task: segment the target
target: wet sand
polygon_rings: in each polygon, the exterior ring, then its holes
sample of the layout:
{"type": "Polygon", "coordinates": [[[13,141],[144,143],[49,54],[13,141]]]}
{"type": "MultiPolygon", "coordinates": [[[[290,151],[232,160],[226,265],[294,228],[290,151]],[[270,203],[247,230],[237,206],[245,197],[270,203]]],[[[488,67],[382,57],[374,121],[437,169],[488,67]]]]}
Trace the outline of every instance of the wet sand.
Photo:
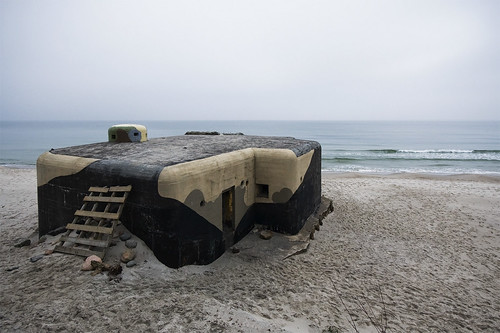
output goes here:
{"type": "MultiPolygon", "coordinates": [[[[84,258],[55,253],[31,263],[30,258],[45,252],[58,237],[48,237],[45,242],[37,243],[36,171],[31,169],[12,169],[0,167],[0,263],[0,328],[2,332],[66,332],[99,332],[122,331],[167,332],[219,331],[234,332],[355,332],[376,332],[378,327],[394,332],[496,332],[500,326],[500,178],[481,176],[431,176],[410,174],[379,176],[352,174],[323,174],[323,194],[333,200],[334,212],[328,216],[305,252],[286,258],[282,245],[288,238],[277,234],[268,242],[252,233],[237,245],[239,253],[228,252],[210,265],[171,269],[158,262],[146,246],[139,240],[135,267],[123,269],[122,280],[109,280],[105,273],[94,276],[80,270],[84,258]],[[13,247],[21,238],[30,238],[33,245],[19,248],[13,247]]],[[[121,241],[109,253],[104,262],[115,263],[124,246],[121,241]]]]}

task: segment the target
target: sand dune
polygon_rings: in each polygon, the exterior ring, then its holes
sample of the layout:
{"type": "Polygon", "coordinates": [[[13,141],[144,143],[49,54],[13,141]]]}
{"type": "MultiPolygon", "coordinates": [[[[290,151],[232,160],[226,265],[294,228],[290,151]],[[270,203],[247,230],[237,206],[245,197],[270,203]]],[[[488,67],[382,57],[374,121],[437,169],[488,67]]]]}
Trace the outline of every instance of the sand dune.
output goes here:
{"type": "MultiPolygon", "coordinates": [[[[45,242],[37,243],[36,173],[31,169],[12,169],[0,167],[0,262],[0,331],[5,332],[19,331],[26,332],[103,332],[122,331],[167,332],[219,331],[234,332],[354,332],[376,332],[379,327],[391,332],[496,332],[500,326],[500,179],[494,177],[401,175],[381,176],[323,174],[323,194],[332,199],[335,211],[327,217],[306,252],[284,259],[283,236],[276,235],[268,242],[252,233],[238,244],[239,253],[226,253],[211,265],[185,267],[176,270],[162,266],[140,240],[137,249],[137,266],[124,269],[121,281],[109,280],[107,275],[80,271],[83,258],[62,254],[48,255],[33,263],[29,259],[46,251],[57,237],[48,237],[45,242]],[[19,248],[14,247],[18,240],[29,237],[33,245],[19,248]],[[374,317],[375,326],[367,316],[374,317]]],[[[105,261],[114,262],[125,245],[121,242],[110,251],[105,261]]]]}

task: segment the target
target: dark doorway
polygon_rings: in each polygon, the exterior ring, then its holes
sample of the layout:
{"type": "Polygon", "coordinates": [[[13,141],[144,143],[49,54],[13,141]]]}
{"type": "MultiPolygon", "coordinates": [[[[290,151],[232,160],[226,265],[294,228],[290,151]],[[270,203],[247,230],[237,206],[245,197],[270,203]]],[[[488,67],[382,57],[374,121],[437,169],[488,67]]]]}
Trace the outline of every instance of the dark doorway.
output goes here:
{"type": "Polygon", "coordinates": [[[234,241],[235,219],[235,208],[234,210],[235,205],[234,198],[235,188],[233,187],[222,193],[222,213],[223,235],[225,244],[225,248],[227,249],[232,246],[234,241]]]}

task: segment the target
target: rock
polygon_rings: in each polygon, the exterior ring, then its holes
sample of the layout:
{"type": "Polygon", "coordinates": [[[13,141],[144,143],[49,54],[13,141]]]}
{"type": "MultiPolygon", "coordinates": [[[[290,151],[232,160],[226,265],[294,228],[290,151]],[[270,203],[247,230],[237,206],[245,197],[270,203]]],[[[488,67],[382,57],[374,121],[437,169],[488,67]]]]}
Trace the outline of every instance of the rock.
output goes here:
{"type": "Polygon", "coordinates": [[[126,267],[130,268],[131,267],[135,266],[137,264],[135,260],[132,260],[126,263],[126,267]]]}
{"type": "MultiPolygon", "coordinates": [[[[90,261],[91,267],[90,271],[91,270],[94,271],[90,274],[93,276],[94,276],[101,273],[102,271],[106,270],[106,265],[96,260],[92,260],[90,261]]],[[[82,269],[83,271],[83,268],[82,269]]]]}
{"type": "Polygon", "coordinates": [[[85,259],[85,261],[82,265],[81,271],[89,271],[94,269],[93,264],[92,266],[92,261],[96,261],[97,262],[102,263],[102,259],[99,257],[95,255],[91,255],[85,259]]]}
{"type": "Polygon", "coordinates": [[[41,254],[30,258],[30,260],[32,263],[36,262],[44,257],[44,256],[45,255],[41,254]]]}
{"type": "Polygon", "coordinates": [[[38,241],[38,243],[42,243],[46,241],[47,240],[47,236],[45,235],[44,235],[40,237],[38,241]]]}
{"type": "Polygon", "coordinates": [[[45,249],[44,255],[51,255],[52,254],[54,250],[52,249],[47,249],[46,251],[45,249]]]}
{"type": "Polygon", "coordinates": [[[91,264],[93,272],[92,271],[91,275],[94,276],[103,272],[106,271],[108,272],[108,276],[114,276],[118,275],[122,272],[122,268],[120,264],[119,263],[113,264],[108,264],[100,262],[95,260],[91,260],[91,264]]]}
{"type": "Polygon", "coordinates": [[[269,230],[262,230],[259,234],[260,238],[265,239],[263,240],[268,240],[272,238],[272,232],[269,230]]]}
{"type": "Polygon", "coordinates": [[[19,241],[14,245],[14,247],[21,248],[22,247],[31,245],[31,240],[29,239],[23,239],[19,241]]]}
{"type": "Polygon", "coordinates": [[[5,269],[6,272],[9,272],[19,269],[19,266],[15,266],[10,268],[5,269]]]}
{"type": "Polygon", "coordinates": [[[136,254],[133,250],[129,249],[126,249],[122,254],[120,259],[123,263],[127,263],[135,258],[136,254]]]}
{"type": "Polygon", "coordinates": [[[66,231],[66,227],[64,226],[60,226],[62,227],[59,227],[48,232],[47,233],[48,235],[55,236],[65,231],[66,231]]]}
{"type": "Polygon", "coordinates": [[[125,232],[121,235],[120,236],[120,240],[125,241],[130,239],[131,238],[131,234],[127,232],[125,232]]]}
{"type": "Polygon", "coordinates": [[[184,134],[186,135],[220,135],[220,133],[216,131],[189,131],[184,134]]]}
{"type": "Polygon", "coordinates": [[[231,248],[232,253],[233,253],[235,254],[240,252],[240,249],[234,246],[232,247],[231,248]]]}
{"type": "Polygon", "coordinates": [[[108,267],[108,276],[115,276],[121,274],[122,270],[122,266],[118,263],[111,265],[108,267]]]}
{"type": "Polygon", "coordinates": [[[108,281],[111,282],[115,282],[119,283],[122,279],[122,276],[120,275],[113,275],[109,274],[109,271],[108,274],[108,281]]]}
{"type": "Polygon", "coordinates": [[[137,244],[137,241],[132,239],[130,239],[126,241],[125,244],[126,247],[132,249],[132,248],[136,248],[137,244]]]}

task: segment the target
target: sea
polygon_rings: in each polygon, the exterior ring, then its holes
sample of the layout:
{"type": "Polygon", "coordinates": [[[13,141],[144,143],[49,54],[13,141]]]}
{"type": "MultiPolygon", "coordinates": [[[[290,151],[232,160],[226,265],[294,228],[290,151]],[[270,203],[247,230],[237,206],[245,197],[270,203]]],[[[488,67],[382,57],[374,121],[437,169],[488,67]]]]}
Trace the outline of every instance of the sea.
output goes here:
{"type": "MultiPolygon", "coordinates": [[[[479,174],[500,176],[500,122],[443,122],[359,121],[149,121],[134,120],[125,122],[146,125],[149,138],[182,135],[188,131],[216,131],[220,133],[242,133],[246,135],[282,136],[318,141],[322,147],[322,171],[327,172],[342,173],[351,172],[375,174],[412,173],[451,175],[456,174],[479,174]]],[[[0,121],[0,165],[16,168],[34,168],[39,155],[51,149],[107,141],[107,129],[118,123],[107,121],[0,121]]]]}

